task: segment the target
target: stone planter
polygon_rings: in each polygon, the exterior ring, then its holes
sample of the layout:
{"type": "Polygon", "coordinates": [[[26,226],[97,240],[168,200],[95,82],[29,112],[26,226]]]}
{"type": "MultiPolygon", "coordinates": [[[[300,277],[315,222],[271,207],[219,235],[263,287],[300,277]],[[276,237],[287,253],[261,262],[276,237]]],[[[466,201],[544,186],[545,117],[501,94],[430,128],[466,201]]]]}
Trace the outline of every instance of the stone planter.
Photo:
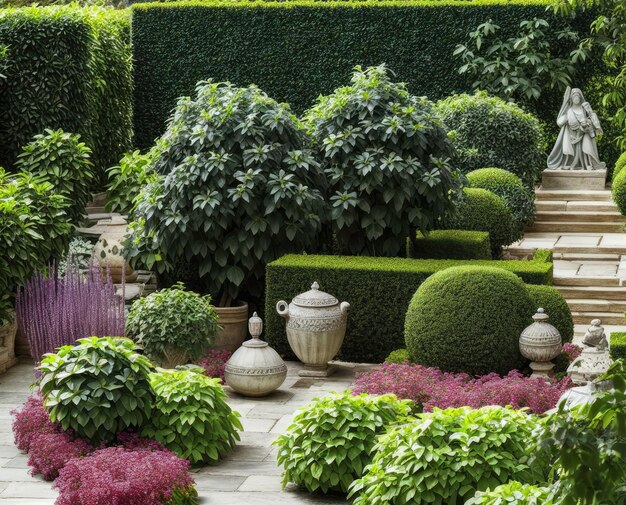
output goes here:
{"type": "Polygon", "coordinates": [[[275,350],[259,338],[262,331],[262,321],[255,312],[248,325],[252,339],[245,341],[242,345],[231,357],[225,366],[225,383],[238,393],[250,397],[259,397],[268,395],[282,385],[287,375],[287,366],[275,350]]]}
{"type": "Polygon", "coordinates": [[[300,376],[315,377],[327,377],[331,371],[328,367],[328,362],[338,354],[345,336],[349,303],[345,302],[340,303],[335,297],[319,290],[318,282],[314,282],[311,290],[295,297],[289,305],[284,301],[279,301],[276,306],[278,314],[287,320],[286,329],[287,337],[291,348],[296,355],[305,365],[305,369],[300,372],[300,376]]]}
{"type": "Polygon", "coordinates": [[[0,326],[0,374],[17,363],[17,359],[15,353],[15,341],[17,330],[17,323],[14,311],[11,311],[11,320],[1,325],[0,326]]]}
{"type": "Polygon", "coordinates": [[[519,340],[519,346],[520,352],[523,356],[531,361],[530,367],[533,371],[532,377],[540,377],[547,376],[547,374],[555,365],[550,361],[554,359],[562,352],[562,339],[560,334],[556,328],[548,323],[549,316],[545,313],[543,308],[539,308],[533,318],[534,322],[523,331],[519,340]]]}
{"type": "Polygon", "coordinates": [[[119,284],[123,282],[130,283],[135,282],[137,275],[123,256],[124,247],[122,243],[126,236],[127,232],[127,224],[125,220],[120,218],[112,218],[105,230],[100,236],[94,247],[92,258],[99,263],[104,273],[109,272],[114,283],[119,284]]]}
{"type": "Polygon", "coordinates": [[[233,307],[215,307],[215,310],[219,317],[218,323],[221,327],[216,336],[214,344],[212,348],[220,350],[225,349],[235,352],[247,338],[248,306],[247,302],[235,302],[238,304],[233,307]]]}

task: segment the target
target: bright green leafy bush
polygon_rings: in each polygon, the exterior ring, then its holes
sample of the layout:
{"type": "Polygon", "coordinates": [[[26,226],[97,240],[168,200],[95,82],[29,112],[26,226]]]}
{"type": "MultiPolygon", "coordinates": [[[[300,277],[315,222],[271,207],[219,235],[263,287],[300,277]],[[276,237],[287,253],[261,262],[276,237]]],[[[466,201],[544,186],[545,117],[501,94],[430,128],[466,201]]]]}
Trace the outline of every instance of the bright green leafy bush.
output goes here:
{"type": "Polygon", "coordinates": [[[354,505],[395,505],[414,504],[461,505],[477,491],[495,487],[514,478],[525,483],[543,482],[547,474],[547,460],[537,460],[534,465],[529,465],[528,444],[533,432],[538,426],[537,418],[522,411],[492,406],[474,410],[467,407],[442,410],[436,409],[431,413],[420,415],[416,421],[390,430],[378,439],[372,464],[367,468],[362,477],[352,484],[350,494],[355,497],[354,505]]]}
{"type": "MultiPolygon", "coordinates": [[[[461,265],[489,266],[512,272],[522,278],[524,282],[534,284],[551,284],[553,265],[542,257],[541,261],[441,260],[434,260],[308,255],[287,255],[267,266],[266,301],[266,339],[282,356],[294,359],[285,334],[285,320],[276,313],[276,303],[281,300],[292,300],[296,295],[310,289],[312,279],[317,281],[323,290],[351,304],[347,332],[341,351],[341,358],[347,361],[371,363],[380,363],[394,350],[405,347],[404,332],[404,322],[408,306],[418,287],[429,277],[440,270],[461,265]]],[[[526,318],[534,314],[530,308],[526,318]]]]}
{"type": "Polygon", "coordinates": [[[448,269],[432,275],[417,290],[408,308],[405,325],[405,338],[410,357],[416,363],[452,372],[464,372],[475,375],[481,375],[493,372],[505,374],[512,370],[521,368],[525,362],[519,351],[519,337],[522,331],[529,323],[529,318],[534,312],[532,303],[525,285],[520,278],[512,273],[490,267],[463,266],[448,269]]]}
{"type": "MultiPolygon", "coordinates": [[[[563,343],[572,341],[574,334],[574,324],[571,311],[564,297],[557,289],[552,286],[542,285],[527,285],[526,287],[532,302],[534,309],[543,308],[549,317],[549,323],[556,327],[561,335],[563,343]]],[[[532,318],[530,318],[528,324],[532,324],[532,318]]]]}
{"type": "Polygon", "coordinates": [[[463,197],[453,213],[447,216],[444,222],[445,229],[478,231],[489,232],[493,257],[499,257],[503,246],[510,244],[519,238],[519,233],[514,224],[511,212],[502,198],[487,190],[478,188],[463,188],[463,197]]]}
{"type": "Polygon", "coordinates": [[[219,379],[209,378],[200,370],[186,370],[166,371],[150,374],[150,382],[156,395],[156,400],[149,422],[142,431],[140,435],[154,439],[193,464],[214,463],[231,451],[239,437],[237,430],[243,429],[237,412],[232,410],[226,402],[226,396],[219,379]]]}
{"type": "Polygon", "coordinates": [[[104,168],[114,165],[130,147],[132,132],[132,89],[130,31],[128,11],[96,7],[82,8],[74,6],[29,7],[18,9],[4,9],[0,15],[0,46],[6,46],[5,70],[1,71],[8,78],[0,80],[0,165],[11,169],[21,147],[29,142],[33,135],[41,133],[45,128],[58,129],[80,134],[83,140],[93,151],[92,159],[99,177],[104,168]]]}
{"type": "Polygon", "coordinates": [[[500,98],[488,96],[485,92],[478,92],[473,95],[464,94],[451,96],[437,103],[437,108],[450,132],[450,137],[457,150],[456,165],[465,173],[484,167],[499,167],[517,175],[531,188],[545,167],[545,142],[541,124],[535,116],[524,111],[514,103],[505,101],[500,98]]]}
{"type": "Polygon", "coordinates": [[[385,360],[385,363],[401,364],[410,361],[410,357],[406,349],[398,349],[393,351],[389,354],[385,360]]]}
{"type": "Polygon", "coordinates": [[[91,197],[89,189],[94,177],[92,164],[90,160],[91,150],[80,140],[80,136],[65,132],[60,129],[55,131],[46,129],[44,133],[35,135],[30,143],[24,146],[15,164],[16,168],[23,172],[31,173],[39,179],[50,182],[55,192],[65,197],[72,203],[68,213],[71,219],[76,223],[84,216],[84,210],[91,197]]]}
{"type": "Polygon", "coordinates": [[[118,165],[110,168],[107,172],[109,184],[107,194],[107,210],[114,212],[129,212],[132,208],[134,200],[140,188],[155,180],[156,176],[153,171],[151,165],[152,159],[151,152],[142,155],[140,151],[135,151],[131,153],[126,153],[120,161],[118,165]]]}
{"type": "Polygon", "coordinates": [[[613,360],[626,359],[626,332],[611,332],[609,337],[610,343],[610,355],[613,360]]]}
{"type": "Polygon", "coordinates": [[[460,259],[491,259],[491,249],[489,236],[488,232],[460,230],[434,230],[425,235],[418,231],[415,241],[410,244],[410,256],[417,258],[460,259]]]}
{"type": "Polygon", "coordinates": [[[166,272],[178,263],[187,263],[188,278],[181,278],[193,289],[212,293],[220,306],[228,306],[244,289],[260,295],[265,264],[290,251],[300,251],[313,244],[320,228],[324,202],[320,192],[321,178],[304,129],[285,104],[279,104],[256,87],[238,88],[228,83],[200,82],[195,97],[180,99],[171,119],[168,130],[158,141],[154,149],[154,170],[162,177],[145,186],[136,200],[132,215],[135,221],[130,225],[129,256],[151,268],[166,272]]]}
{"type": "Polygon", "coordinates": [[[505,170],[497,168],[483,168],[471,172],[467,175],[467,179],[470,186],[474,188],[481,188],[492,192],[503,199],[512,216],[518,239],[523,236],[525,226],[533,222],[535,215],[535,190],[525,187],[521,179],[514,174],[505,170]]]}
{"type": "Polygon", "coordinates": [[[512,481],[505,484],[500,485],[492,490],[484,491],[478,491],[475,496],[467,501],[464,505],[551,505],[549,487],[541,487],[528,484],[523,484],[516,481],[512,481]]]}
{"type": "Polygon", "coordinates": [[[305,115],[305,121],[320,149],[323,167],[329,186],[328,191],[331,207],[331,226],[339,251],[344,254],[380,256],[399,256],[405,247],[406,238],[417,230],[428,230],[454,205],[451,197],[459,187],[459,178],[448,162],[453,150],[445,132],[428,99],[411,96],[404,85],[392,82],[387,67],[383,66],[366,68],[356,67],[349,86],[336,89],[333,94],[319,98],[317,102],[305,115]]]}
{"type": "Polygon", "coordinates": [[[324,493],[333,492],[345,493],[353,480],[361,476],[364,469],[371,461],[373,448],[376,441],[376,437],[395,423],[405,420],[415,405],[409,400],[399,400],[393,395],[372,396],[363,394],[354,397],[349,391],[343,393],[316,399],[298,411],[286,432],[278,437],[274,443],[278,448],[278,464],[284,467],[283,485],[292,482],[307,489],[309,492],[320,491],[324,493]]]}
{"type": "Polygon", "coordinates": [[[145,356],[138,354],[134,341],[121,337],[89,337],[78,341],[75,346],[63,346],[54,354],[45,355],[38,368],[41,373],[39,385],[44,398],[44,405],[52,421],[60,424],[63,429],[71,429],[80,436],[90,439],[94,444],[110,440],[118,433],[130,428],[140,429],[150,417],[154,395],[148,380],[148,374],[153,367],[145,356]]]}
{"type": "Polygon", "coordinates": [[[612,176],[614,180],[626,165],[626,152],[623,152],[617,160],[615,164],[612,176]]]}
{"type": "Polygon", "coordinates": [[[163,289],[135,301],[129,311],[126,328],[126,335],[140,344],[151,359],[161,362],[167,361],[168,352],[173,349],[186,353],[187,359],[194,360],[201,356],[203,349],[210,347],[213,343],[218,330],[218,318],[209,295],[202,296],[194,292],[186,291],[183,285],[179,284],[167,289],[163,289]]]}
{"type": "Polygon", "coordinates": [[[622,215],[626,215],[626,170],[621,170],[618,175],[614,179],[612,185],[612,198],[622,215]]]}

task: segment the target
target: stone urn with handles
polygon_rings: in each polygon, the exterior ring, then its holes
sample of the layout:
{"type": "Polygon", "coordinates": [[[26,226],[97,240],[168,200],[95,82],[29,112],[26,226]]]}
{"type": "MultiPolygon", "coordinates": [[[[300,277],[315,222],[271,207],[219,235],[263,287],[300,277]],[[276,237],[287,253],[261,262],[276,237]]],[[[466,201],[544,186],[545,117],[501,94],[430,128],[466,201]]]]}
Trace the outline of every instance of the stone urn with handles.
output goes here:
{"type": "Polygon", "coordinates": [[[286,333],[291,348],[298,358],[305,364],[305,368],[299,372],[300,376],[309,377],[326,377],[333,371],[328,366],[328,362],[338,354],[344,339],[346,331],[349,302],[340,303],[337,298],[320,290],[318,283],[314,282],[310,290],[295,297],[290,304],[281,300],[277,304],[277,311],[279,315],[286,319],[286,333]]]}

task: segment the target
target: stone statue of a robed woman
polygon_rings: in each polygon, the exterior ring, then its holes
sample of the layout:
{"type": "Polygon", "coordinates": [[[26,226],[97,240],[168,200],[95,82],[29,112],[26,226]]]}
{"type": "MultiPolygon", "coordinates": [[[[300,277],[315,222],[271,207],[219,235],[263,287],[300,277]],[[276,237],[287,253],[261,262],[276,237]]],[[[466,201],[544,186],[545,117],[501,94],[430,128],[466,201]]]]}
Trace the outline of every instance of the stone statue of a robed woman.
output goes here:
{"type": "Polygon", "coordinates": [[[597,115],[592,109],[589,103],[585,101],[580,89],[567,87],[562,105],[557,118],[557,124],[561,129],[554,147],[547,161],[547,169],[552,170],[601,170],[606,168],[605,163],[600,162],[598,154],[596,140],[603,132],[597,115]]]}

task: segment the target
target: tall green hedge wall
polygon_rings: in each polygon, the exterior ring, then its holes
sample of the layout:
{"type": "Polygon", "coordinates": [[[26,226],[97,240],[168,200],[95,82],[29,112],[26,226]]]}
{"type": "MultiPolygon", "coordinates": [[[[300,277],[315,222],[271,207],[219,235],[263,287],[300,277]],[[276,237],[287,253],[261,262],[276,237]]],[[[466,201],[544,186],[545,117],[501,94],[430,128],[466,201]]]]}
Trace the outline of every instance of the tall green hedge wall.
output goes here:
{"type": "Polygon", "coordinates": [[[132,148],[132,86],[130,28],[128,12],[102,8],[80,8],[73,6],[10,9],[0,10],[0,45],[7,48],[2,74],[7,77],[0,80],[0,165],[10,170],[21,147],[46,128],[58,129],[80,134],[93,151],[92,160],[98,169],[102,169],[118,163],[122,153],[132,148]]]}
{"type": "MultiPolygon", "coordinates": [[[[309,107],[320,94],[328,94],[339,86],[348,84],[353,66],[386,63],[396,74],[398,81],[406,82],[410,91],[434,99],[471,89],[471,79],[458,74],[459,62],[451,55],[456,45],[467,40],[468,33],[490,18],[500,26],[505,37],[517,34],[521,20],[539,17],[554,19],[546,10],[547,0],[418,1],[374,1],[318,2],[306,0],[287,2],[230,1],[211,0],[200,3],[146,3],[133,5],[132,34],[135,83],[135,135],[139,147],[148,147],[164,130],[165,122],[178,97],[191,95],[197,81],[208,79],[233,82],[238,85],[256,84],[277,100],[288,102],[297,114],[309,107]]],[[[546,109],[544,119],[553,123],[562,100],[561,93],[546,93],[541,102],[546,109]]],[[[583,30],[589,26],[589,20],[578,19],[574,25],[583,30]]],[[[564,22],[553,20],[555,27],[564,22]]]]}
{"type": "Polygon", "coordinates": [[[541,255],[531,261],[445,260],[302,255],[287,255],[269,264],[266,270],[266,339],[282,356],[294,359],[285,334],[285,320],[276,313],[276,305],[279,300],[291,301],[297,294],[309,290],[314,280],[319,283],[320,289],[350,303],[347,332],[341,351],[341,359],[356,362],[382,362],[391,351],[405,346],[404,335],[404,320],[410,300],[423,281],[436,272],[452,266],[467,265],[477,265],[497,267],[513,272],[529,284],[552,284],[553,264],[541,255]]]}

